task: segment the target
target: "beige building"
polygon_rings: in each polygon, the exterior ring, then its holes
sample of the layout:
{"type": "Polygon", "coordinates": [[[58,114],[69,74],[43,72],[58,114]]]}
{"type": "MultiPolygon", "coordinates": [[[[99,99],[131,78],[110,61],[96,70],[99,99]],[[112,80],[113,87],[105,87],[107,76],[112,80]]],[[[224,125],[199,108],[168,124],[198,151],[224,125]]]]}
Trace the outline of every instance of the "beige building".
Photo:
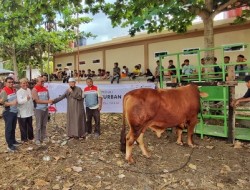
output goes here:
{"type": "MultiPolygon", "coordinates": [[[[169,54],[186,51],[187,52],[194,49],[204,49],[203,25],[202,23],[191,26],[187,33],[181,34],[166,31],[155,34],[139,34],[134,37],[129,37],[129,36],[117,38],[107,42],[81,47],[79,49],[75,48],[69,53],[62,52],[54,55],[54,69],[63,69],[66,65],[72,70],[78,70],[78,54],[79,56],[79,70],[85,70],[90,69],[96,71],[100,68],[108,71],[112,71],[113,65],[114,62],[118,62],[121,69],[125,64],[131,72],[136,64],[141,64],[144,71],[148,67],[151,71],[155,71],[157,56],[165,53],[169,54]]],[[[250,22],[239,25],[232,25],[232,20],[228,19],[228,20],[215,21],[214,27],[215,47],[234,44],[239,44],[223,53],[231,57],[231,61],[235,61],[237,56],[242,53],[246,58],[250,59],[250,49],[241,44],[250,43],[250,22]]],[[[191,64],[195,65],[199,62],[196,54],[180,55],[180,62],[182,63],[184,59],[189,59],[191,64]]],[[[164,66],[167,67],[168,59],[173,59],[175,65],[177,60],[175,56],[169,56],[163,59],[164,66]]],[[[215,55],[218,59],[218,63],[222,62],[222,51],[216,50],[215,55]]]]}

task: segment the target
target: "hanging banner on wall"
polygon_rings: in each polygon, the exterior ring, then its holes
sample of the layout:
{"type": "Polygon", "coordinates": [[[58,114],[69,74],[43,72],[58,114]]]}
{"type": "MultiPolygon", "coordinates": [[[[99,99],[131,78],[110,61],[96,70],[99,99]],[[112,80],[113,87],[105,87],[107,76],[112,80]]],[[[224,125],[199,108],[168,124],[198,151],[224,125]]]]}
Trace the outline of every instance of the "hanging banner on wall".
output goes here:
{"type": "MultiPolygon", "coordinates": [[[[145,88],[150,88],[154,89],[156,84],[152,83],[137,83],[133,84],[122,84],[102,85],[103,84],[97,85],[100,89],[103,97],[103,104],[101,112],[104,113],[122,113],[123,101],[122,103],[123,97],[127,92],[128,92],[134,89],[145,88]]],[[[47,87],[49,91],[50,98],[53,99],[65,93],[65,92],[69,87],[69,85],[64,83],[47,83],[46,82],[45,87],[47,87]]],[[[58,113],[66,113],[67,109],[67,103],[66,99],[65,99],[55,105],[56,108],[58,113]]],[[[78,84],[76,85],[83,89],[87,86],[84,84],[78,84]]]]}

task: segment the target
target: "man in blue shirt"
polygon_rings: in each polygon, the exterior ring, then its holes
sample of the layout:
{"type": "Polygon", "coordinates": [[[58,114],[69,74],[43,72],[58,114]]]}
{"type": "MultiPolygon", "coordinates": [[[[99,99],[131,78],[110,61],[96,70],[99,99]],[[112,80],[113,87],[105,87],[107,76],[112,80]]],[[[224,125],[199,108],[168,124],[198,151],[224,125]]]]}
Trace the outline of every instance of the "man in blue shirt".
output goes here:
{"type": "Polygon", "coordinates": [[[195,70],[194,66],[189,64],[189,59],[185,59],[184,62],[185,65],[183,66],[182,70],[182,74],[186,75],[190,75],[195,72],[195,70]]]}

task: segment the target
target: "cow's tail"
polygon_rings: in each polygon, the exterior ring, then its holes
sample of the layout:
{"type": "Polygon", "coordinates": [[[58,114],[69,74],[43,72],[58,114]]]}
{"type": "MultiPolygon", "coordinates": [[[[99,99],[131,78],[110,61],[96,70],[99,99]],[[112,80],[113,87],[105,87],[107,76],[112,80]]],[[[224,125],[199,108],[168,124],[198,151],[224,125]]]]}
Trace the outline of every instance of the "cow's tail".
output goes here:
{"type": "Polygon", "coordinates": [[[202,111],[203,113],[202,106],[202,98],[207,97],[208,97],[208,94],[205,92],[200,92],[200,102],[199,100],[200,105],[199,110],[200,116],[203,122],[204,120],[203,116],[202,111]]]}
{"type": "Polygon", "coordinates": [[[122,127],[120,139],[120,149],[124,154],[126,151],[126,110],[125,112],[126,108],[126,94],[123,99],[123,110],[122,123],[122,127]]]}

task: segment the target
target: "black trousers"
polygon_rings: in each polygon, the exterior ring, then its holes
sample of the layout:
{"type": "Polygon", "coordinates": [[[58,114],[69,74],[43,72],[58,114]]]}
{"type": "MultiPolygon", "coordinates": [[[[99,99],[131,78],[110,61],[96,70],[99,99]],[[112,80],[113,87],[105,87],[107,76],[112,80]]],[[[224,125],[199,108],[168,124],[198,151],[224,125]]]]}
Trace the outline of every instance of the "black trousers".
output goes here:
{"type": "Polygon", "coordinates": [[[32,140],[34,139],[34,137],[32,122],[32,116],[26,118],[22,118],[18,117],[18,121],[20,129],[21,137],[21,141],[25,141],[32,140]]]}
{"type": "Polygon", "coordinates": [[[8,145],[9,148],[13,147],[13,144],[16,143],[15,132],[17,120],[17,113],[9,112],[11,111],[7,110],[3,112],[3,116],[5,123],[5,135],[6,141],[8,145]]]}
{"type": "Polygon", "coordinates": [[[63,83],[68,83],[68,81],[70,77],[69,76],[65,76],[64,78],[63,76],[63,83]]]}
{"type": "Polygon", "coordinates": [[[91,109],[87,107],[86,106],[86,110],[87,120],[86,125],[87,127],[86,132],[90,134],[92,133],[92,118],[94,118],[95,124],[95,128],[94,132],[100,135],[100,111],[97,109],[91,109]]]}

